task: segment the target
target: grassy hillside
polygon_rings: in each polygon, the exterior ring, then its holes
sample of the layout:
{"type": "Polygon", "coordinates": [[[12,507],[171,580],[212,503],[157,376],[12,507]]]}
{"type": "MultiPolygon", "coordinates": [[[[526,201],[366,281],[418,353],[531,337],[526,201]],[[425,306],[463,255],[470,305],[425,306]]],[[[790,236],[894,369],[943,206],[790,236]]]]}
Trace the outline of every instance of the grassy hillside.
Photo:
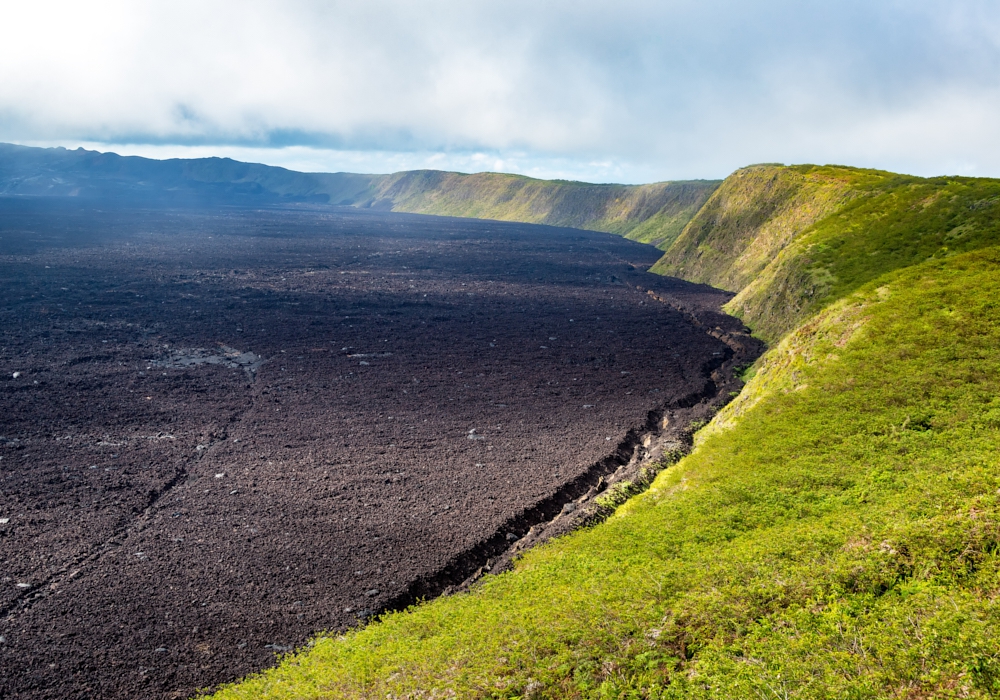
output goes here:
{"type": "Polygon", "coordinates": [[[492,578],[468,593],[430,602],[343,636],[322,636],[279,667],[219,692],[218,698],[405,698],[866,698],[997,697],[1000,693],[1000,353],[1000,242],[997,180],[921,179],[846,168],[765,168],[739,172],[708,203],[673,246],[688,246],[693,271],[740,281],[743,291],[732,303],[777,343],[761,360],[742,394],[697,435],[695,449],[603,524],[530,551],[513,572],[492,578]]]}
{"type": "Polygon", "coordinates": [[[1000,475],[995,456],[1000,438],[1000,323],[993,291],[1000,286],[1000,252],[996,248],[912,268],[876,281],[831,307],[785,340],[746,389],[755,399],[730,428],[711,431],[693,454],[662,474],[648,493],[634,499],[605,524],[528,553],[514,573],[497,577],[469,594],[438,600],[342,637],[324,637],[276,670],[220,692],[218,698],[399,697],[671,697],[991,697],[1000,692],[1000,497],[1000,475]]]}
{"type": "Polygon", "coordinates": [[[920,178],[877,171],[831,166],[756,166],[736,172],[717,190],[652,270],[740,292],[726,310],[744,319],[761,337],[773,342],[826,305],[885,272],[928,259],[980,248],[1000,241],[1000,181],[975,178],[920,178]]]}
{"type": "Polygon", "coordinates": [[[325,203],[415,213],[507,220],[604,231],[667,248],[720,183],[716,181],[665,182],[648,185],[597,185],[577,182],[549,181],[498,173],[465,174],[426,170],[380,175],[341,173],[301,173],[283,168],[219,158],[157,160],[84,150],[46,149],[0,143],[0,195],[101,197],[142,203],[163,202],[174,204],[248,204],[265,205],[295,202],[325,203]]]}
{"type": "Polygon", "coordinates": [[[495,173],[464,174],[435,171],[411,171],[373,178],[371,191],[348,203],[406,212],[515,221],[606,231],[665,248],[669,246],[719,184],[715,181],[668,182],[637,186],[619,185],[597,185],[577,182],[540,180],[521,176],[495,173]]]}
{"type": "Polygon", "coordinates": [[[792,168],[770,165],[745,167],[728,177],[672,245],[653,270],[662,274],[676,276],[730,290],[741,289],[761,272],[777,253],[814,222],[828,215],[852,197],[857,186],[880,175],[876,173],[845,168],[827,167],[792,168]]]}
{"type": "Polygon", "coordinates": [[[854,197],[832,215],[816,222],[790,244],[729,304],[726,310],[747,320],[763,338],[775,339],[829,303],[881,274],[885,270],[912,265],[931,258],[939,258],[996,244],[1000,239],[1000,181],[968,178],[944,178],[924,179],[889,175],[854,188],[854,197]]]}

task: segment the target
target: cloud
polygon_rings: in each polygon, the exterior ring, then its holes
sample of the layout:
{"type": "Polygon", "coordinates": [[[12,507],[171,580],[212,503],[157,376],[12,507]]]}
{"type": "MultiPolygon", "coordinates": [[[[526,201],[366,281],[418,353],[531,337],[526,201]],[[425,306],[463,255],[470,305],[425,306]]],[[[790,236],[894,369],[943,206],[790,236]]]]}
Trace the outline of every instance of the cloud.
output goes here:
{"type": "Polygon", "coordinates": [[[11,3],[0,31],[0,140],[41,143],[97,143],[126,152],[155,149],[173,155],[241,150],[269,163],[303,158],[326,169],[431,162],[471,169],[505,168],[538,174],[637,180],[721,176],[750,161],[841,162],[928,174],[952,171],[1000,175],[1000,32],[1000,10],[994,2],[968,0],[807,3],[796,1],[545,2],[287,2],[11,3]]]}

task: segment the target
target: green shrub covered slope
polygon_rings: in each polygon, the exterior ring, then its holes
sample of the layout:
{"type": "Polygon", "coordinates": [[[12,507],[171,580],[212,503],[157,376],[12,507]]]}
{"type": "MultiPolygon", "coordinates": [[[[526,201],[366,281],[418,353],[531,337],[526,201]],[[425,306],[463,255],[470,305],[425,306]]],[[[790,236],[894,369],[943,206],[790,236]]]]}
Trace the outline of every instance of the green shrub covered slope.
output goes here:
{"type": "Polygon", "coordinates": [[[695,449],[601,525],[572,534],[526,553],[514,571],[488,579],[469,592],[429,602],[341,636],[322,636],[272,670],[220,691],[217,698],[866,698],[997,697],[1000,692],[1000,304],[1000,182],[968,179],[926,180],[845,168],[784,168],[761,166],[737,173],[717,191],[665,255],[661,268],[740,290],[731,306],[775,342],[738,398],[698,433],[695,449]]]}

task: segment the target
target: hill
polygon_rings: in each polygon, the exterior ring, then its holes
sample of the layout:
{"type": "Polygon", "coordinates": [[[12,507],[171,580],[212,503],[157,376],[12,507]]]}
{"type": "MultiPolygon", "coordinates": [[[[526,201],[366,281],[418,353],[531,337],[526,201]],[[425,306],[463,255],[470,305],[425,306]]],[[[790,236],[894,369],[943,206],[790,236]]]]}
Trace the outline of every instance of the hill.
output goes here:
{"type": "Polygon", "coordinates": [[[217,698],[407,697],[542,698],[865,698],[996,697],[1000,692],[1000,472],[995,456],[1000,443],[1000,322],[994,292],[1000,285],[1000,180],[960,178],[922,179],[854,168],[755,166],[729,177],[667,250],[657,269],[738,291],[729,307],[774,344],[752,369],[742,393],[696,435],[692,453],[660,473],[648,491],[627,501],[610,520],[529,551],[512,572],[495,576],[468,592],[422,604],[341,636],[319,636],[311,646],[287,657],[279,667],[218,692],[217,698]]]}
{"type": "Polygon", "coordinates": [[[334,174],[323,178],[275,167],[240,162],[224,158],[158,160],[76,149],[51,148],[47,149],[0,144],[0,196],[64,196],[120,199],[131,202],[167,203],[177,205],[227,203],[328,202],[331,192],[348,197],[369,184],[367,178],[346,174],[334,174]]]}
{"type": "Polygon", "coordinates": [[[343,173],[302,173],[282,168],[218,158],[158,160],[83,150],[46,149],[0,144],[0,196],[67,196],[113,198],[131,201],[178,205],[223,204],[270,205],[296,203],[318,203],[414,213],[494,219],[563,226],[613,233],[667,248],[718,185],[717,181],[666,182],[647,185],[599,185],[577,182],[540,180],[500,173],[465,174],[425,170],[382,175],[343,173]]]}
{"type": "Polygon", "coordinates": [[[669,246],[718,185],[717,181],[690,181],[657,183],[648,185],[598,185],[580,182],[539,180],[522,176],[496,173],[463,174],[434,171],[413,171],[380,177],[372,182],[372,200],[365,205],[414,213],[494,219],[605,231],[664,248],[669,246]]]}
{"type": "Polygon", "coordinates": [[[651,270],[704,283],[739,293],[726,310],[744,319],[761,336],[775,341],[821,308],[889,270],[994,244],[1000,239],[1000,222],[996,207],[1000,199],[1000,184],[996,180],[969,178],[920,178],[870,170],[831,166],[756,166],[736,172],[718,189],[651,270]]]}

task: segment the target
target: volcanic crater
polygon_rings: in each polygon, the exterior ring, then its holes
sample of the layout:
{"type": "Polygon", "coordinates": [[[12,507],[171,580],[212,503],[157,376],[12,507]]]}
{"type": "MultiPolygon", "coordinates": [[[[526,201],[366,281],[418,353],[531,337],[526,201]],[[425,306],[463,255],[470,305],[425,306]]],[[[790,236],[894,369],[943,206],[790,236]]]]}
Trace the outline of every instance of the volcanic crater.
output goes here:
{"type": "Polygon", "coordinates": [[[719,311],[725,292],[647,273],[660,251],[612,235],[574,229],[328,208],[139,209],[98,202],[0,198],[0,696],[12,698],[180,698],[266,667],[319,631],[343,630],[398,602],[486,541],[514,542],[523,535],[523,516],[610,455],[655,413],[685,397],[708,395],[714,388],[712,373],[732,352],[718,332],[741,326],[719,311]]]}

